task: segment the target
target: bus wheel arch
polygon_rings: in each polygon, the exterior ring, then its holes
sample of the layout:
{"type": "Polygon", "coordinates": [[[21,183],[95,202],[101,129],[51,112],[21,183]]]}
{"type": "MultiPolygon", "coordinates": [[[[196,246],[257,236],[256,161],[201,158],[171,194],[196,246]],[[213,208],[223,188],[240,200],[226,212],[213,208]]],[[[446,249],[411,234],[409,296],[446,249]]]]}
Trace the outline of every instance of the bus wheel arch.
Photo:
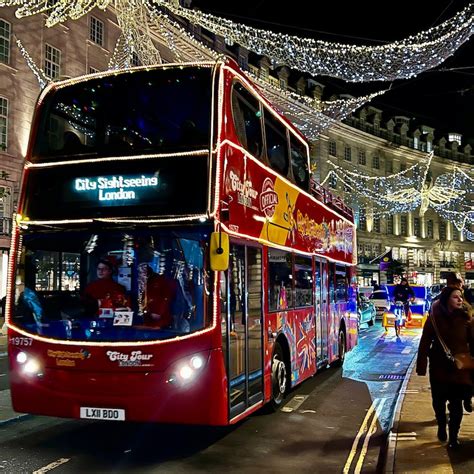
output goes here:
{"type": "Polygon", "coordinates": [[[290,358],[290,352],[288,342],[284,336],[280,335],[275,342],[272,357],[271,373],[272,391],[269,406],[274,411],[278,410],[283,404],[285,398],[290,388],[291,373],[290,358]]]}

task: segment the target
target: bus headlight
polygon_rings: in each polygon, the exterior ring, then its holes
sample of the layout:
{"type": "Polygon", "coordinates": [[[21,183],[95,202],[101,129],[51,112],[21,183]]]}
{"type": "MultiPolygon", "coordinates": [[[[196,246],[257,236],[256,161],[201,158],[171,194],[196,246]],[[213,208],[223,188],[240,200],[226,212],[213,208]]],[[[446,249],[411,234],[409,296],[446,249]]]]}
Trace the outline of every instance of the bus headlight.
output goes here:
{"type": "Polygon", "coordinates": [[[22,367],[22,372],[28,376],[35,375],[41,376],[41,366],[39,362],[36,358],[29,356],[25,351],[21,351],[16,355],[16,360],[22,367]]]}
{"type": "Polygon", "coordinates": [[[185,359],[176,364],[171,376],[167,378],[167,383],[178,383],[185,384],[192,381],[197,377],[204,367],[206,361],[203,355],[195,355],[187,359],[185,359]]]}
{"type": "Polygon", "coordinates": [[[24,364],[28,359],[28,357],[26,353],[22,351],[18,353],[16,359],[19,364],[24,364]]]}

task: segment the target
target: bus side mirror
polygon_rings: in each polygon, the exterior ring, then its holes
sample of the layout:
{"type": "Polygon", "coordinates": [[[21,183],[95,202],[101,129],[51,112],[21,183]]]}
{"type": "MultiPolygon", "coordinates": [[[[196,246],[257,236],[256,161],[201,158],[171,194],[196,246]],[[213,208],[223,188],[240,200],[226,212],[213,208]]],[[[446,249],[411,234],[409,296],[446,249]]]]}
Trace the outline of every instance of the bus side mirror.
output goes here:
{"type": "Polygon", "coordinates": [[[229,263],[229,237],[227,234],[220,232],[212,232],[210,240],[210,266],[212,271],[224,271],[228,269],[229,263]]]}

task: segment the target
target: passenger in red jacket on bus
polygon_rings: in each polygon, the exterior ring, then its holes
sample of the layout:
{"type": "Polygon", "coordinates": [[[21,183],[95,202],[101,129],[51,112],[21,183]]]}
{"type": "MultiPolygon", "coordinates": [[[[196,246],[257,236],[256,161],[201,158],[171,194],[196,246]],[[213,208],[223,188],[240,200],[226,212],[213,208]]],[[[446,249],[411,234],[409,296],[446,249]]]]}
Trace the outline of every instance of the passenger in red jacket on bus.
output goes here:
{"type": "Polygon", "coordinates": [[[173,321],[172,307],[178,290],[178,282],[167,275],[154,273],[149,267],[148,274],[146,297],[146,306],[145,323],[156,328],[167,328],[171,326],[173,321]]]}
{"type": "Polygon", "coordinates": [[[99,260],[97,267],[97,279],[87,285],[84,291],[84,298],[86,301],[86,305],[90,307],[92,301],[97,304],[98,309],[105,308],[114,308],[129,306],[127,298],[125,294],[126,291],[124,287],[112,279],[113,269],[112,263],[107,260],[99,260]]]}

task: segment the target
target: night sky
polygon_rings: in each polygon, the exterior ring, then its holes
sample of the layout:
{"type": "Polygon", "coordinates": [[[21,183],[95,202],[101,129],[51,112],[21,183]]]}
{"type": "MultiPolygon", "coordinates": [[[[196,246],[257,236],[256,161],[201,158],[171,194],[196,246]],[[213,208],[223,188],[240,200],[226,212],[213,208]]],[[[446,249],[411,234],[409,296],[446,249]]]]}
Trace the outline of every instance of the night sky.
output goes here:
{"type": "MultiPolygon", "coordinates": [[[[340,1],[314,2],[295,0],[288,2],[276,2],[272,0],[241,0],[234,2],[227,2],[211,0],[193,0],[193,6],[207,12],[226,17],[235,21],[265,29],[335,42],[372,45],[378,45],[402,39],[435,26],[450,18],[469,4],[468,0],[399,0],[391,2],[375,1],[344,2],[340,1]],[[310,3],[313,12],[307,11],[310,3]]],[[[455,53],[455,54],[435,69],[421,74],[415,78],[393,82],[391,90],[373,101],[373,105],[387,112],[385,118],[395,115],[402,115],[418,119],[422,123],[434,127],[437,139],[449,131],[463,133],[463,145],[469,141],[474,147],[474,36],[455,53]]],[[[391,83],[353,84],[327,77],[316,77],[325,86],[328,93],[350,93],[356,96],[387,88],[391,83]]]]}

